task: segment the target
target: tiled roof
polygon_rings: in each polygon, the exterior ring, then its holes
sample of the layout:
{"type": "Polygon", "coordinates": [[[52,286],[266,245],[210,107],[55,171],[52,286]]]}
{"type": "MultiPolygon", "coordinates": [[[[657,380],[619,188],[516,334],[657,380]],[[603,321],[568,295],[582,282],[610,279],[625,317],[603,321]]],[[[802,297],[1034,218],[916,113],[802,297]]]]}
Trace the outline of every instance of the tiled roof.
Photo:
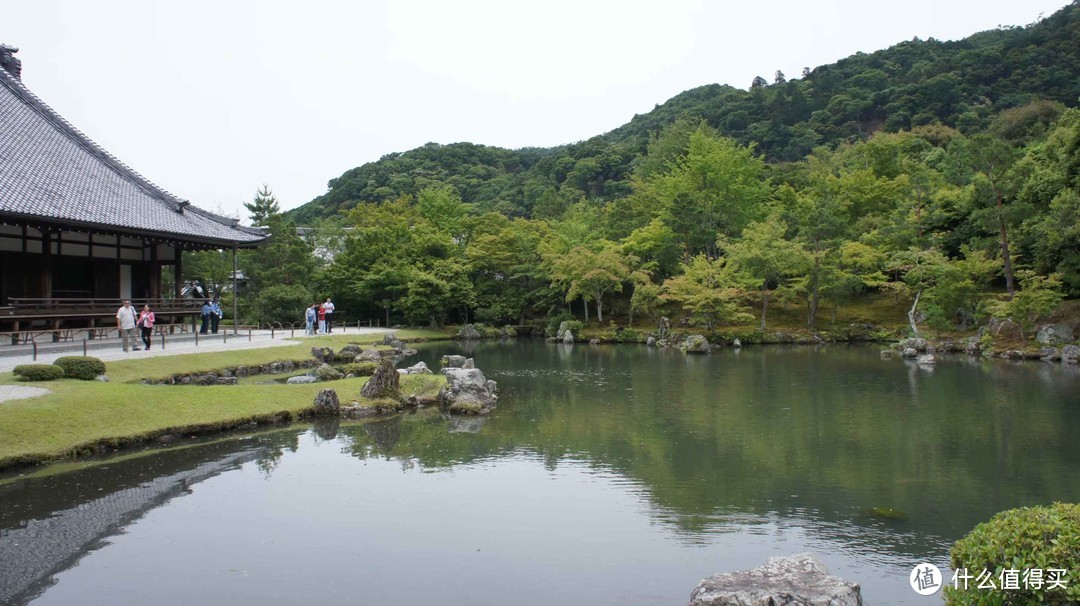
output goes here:
{"type": "Polygon", "coordinates": [[[240,226],[237,221],[192,206],[149,181],[111,155],[66,121],[5,70],[0,68],[0,222],[36,222],[76,226],[107,231],[229,247],[234,244],[249,246],[265,241],[267,236],[261,230],[240,226]]]}

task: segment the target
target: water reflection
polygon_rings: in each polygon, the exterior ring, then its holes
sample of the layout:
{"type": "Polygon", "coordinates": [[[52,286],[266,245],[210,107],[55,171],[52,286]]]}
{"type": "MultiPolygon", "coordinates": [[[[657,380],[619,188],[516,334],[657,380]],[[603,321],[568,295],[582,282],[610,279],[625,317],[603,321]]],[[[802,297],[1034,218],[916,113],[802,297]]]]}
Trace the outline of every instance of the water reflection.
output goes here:
{"type": "MultiPolygon", "coordinates": [[[[645,348],[484,342],[468,344],[480,368],[500,383],[501,404],[490,417],[447,417],[432,409],[366,422],[327,420],[305,427],[109,462],[74,473],[7,481],[0,491],[0,600],[25,601],[58,580],[39,600],[47,605],[106,587],[113,604],[144,603],[116,588],[130,582],[128,570],[148,557],[166,571],[148,570],[143,586],[208,586],[244,604],[328,600],[362,590],[372,603],[475,603],[479,594],[497,603],[531,587],[538,602],[568,604],[682,602],[698,579],[714,572],[756,566],[769,556],[809,550],[818,552],[834,572],[861,582],[871,603],[915,603],[905,580],[911,565],[926,560],[945,566],[948,544],[998,511],[1019,505],[1080,500],[1080,449],[1069,433],[1080,422],[1079,377],[1064,368],[941,357],[933,373],[905,361],[881,361],[874,350],[833,346],[756,348],[697,356],[645,348]],[[89,530],[31,571],[11,563],[50,548],[57,517],[89,530]],[[95,526],[74,513],[126,500],[131,491],[153,497],[95,526]],[[182,534],[194,528],[213,545],[215,569],[188,552],[205,553],[206,545],[182,534]],[[282,588],[273,571],[305,570],[305,579],[282,588]],[[420,568],[434,587],[400,595],[420,568]],[[227,578],[234,567],[267,586],[258,588],[227,578]],[[316,545],[320,571],[307,578],[316,545]],[[197,482],[201,488],[188,498],[176,499],[197,482]],[[86,559],[108,539],[117,544],[86,559]],[[16,541],[24,551],[5,553],[16,541]]],[[[442,354],[463,352],[456,344],[423,348],[420,356],[435,368],[442,354]]],[[[154,602],[198,602],[189,588],[154,602]]]]}

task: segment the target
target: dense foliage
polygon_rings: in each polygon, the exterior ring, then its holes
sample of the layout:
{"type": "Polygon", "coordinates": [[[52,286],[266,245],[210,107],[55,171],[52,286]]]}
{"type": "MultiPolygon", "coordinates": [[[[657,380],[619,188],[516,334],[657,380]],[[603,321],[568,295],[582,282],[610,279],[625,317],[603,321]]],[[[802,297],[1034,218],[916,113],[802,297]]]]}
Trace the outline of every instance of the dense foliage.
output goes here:
{"type": "Polygon", "coordinates": [[[944,588],[948,604],[976,604],[1017,605],[1038,604],[1053,605],[1076,604],[1080,599],[1080,587],[1075,576],[1080,567],[1080,504],[1057,503],[1050,506],[1020,508],[1001,512],[988,521],[975,527],[968,535],[956,542],[950,551],[950,564],[954,569],[973,576],[965,583],[961,582],[955,587],[950,584],[944,588]],[[979,588],[987,581],[976,579],[985,570],[995,589],[979,588]]]}
{"type": "Polygon", "coordinates": [[[970,328],[990,314],[1011,316],[1028,329],[1066,296],[1080,295],[1080,110],[1071,107],[1080,99],[1080,4],[1074,3],[1035,25],[984,32],[958,42],[912,41],[805,72],[802,79],[759,80],[747,91],[713,85],[689,91],[611,133],[559,149],[511,151],[465,143],[443,146],[432,144],[348,171],[330,183],[329,193],[290,213],[278,214],[262,189],[251,207],[254,220],[271,228],[274,243],[250,256],[244,269],[257,293],[271,285],[304,283],[320,298],[329,294],[349,317],[418,324],[478,321],[496,325],[574,317],[601,322],[651,319],[672,312],[708,329],[753,321],[766,331],[770,301],[804,304],[809,329],[868,291],[890,291],[906,305],[912,331],[970,328]],[[315,220],[314,239],[296,237],[293,220],[315,220]]]}

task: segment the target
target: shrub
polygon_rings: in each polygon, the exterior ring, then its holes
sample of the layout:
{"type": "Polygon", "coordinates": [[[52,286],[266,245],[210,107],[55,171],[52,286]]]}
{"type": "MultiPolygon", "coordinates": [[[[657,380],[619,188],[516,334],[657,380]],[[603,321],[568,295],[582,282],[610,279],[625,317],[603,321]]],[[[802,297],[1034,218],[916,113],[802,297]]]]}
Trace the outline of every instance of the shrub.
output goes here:
{"type": "Polygon", "coordinates": [[[1057,503],[1051,506],[1027,507],[1000,512],[987,522],[978,525],[967,535],[955,543],[950,551],[950,564],[956,570],[965,569],[973,578],[968,580],[966,590],[961,581],[959,589],[949,582],[945,589],[947,604],[991,604],[1010,605],[1033,604],[1059,605],[1080,603],[1080,580],[1076,577],[1080,568],[1080,504],[1057,503]],[[1001,576],[1006,569],[1020,571],[1019,589],[1001,590],[1001,576]],[[1065,588],[1048,589],[1049,569],[1063,569],[1065,588]],[[988,571],[998,590],[979,589],[975,577],[984,570],[988,571]],[[1024,582],[1024,573],[1029,570],[1041,570],[1044,578],[1040,589],[1024,582]]]}
{"type": "Polygon", "coordinates": [[[65,372],[62,367],[48,364],[28,364],[16,366],[13,370],[13,374],[23,380],[28,381],[49,381],[65,377],[65,372]]]}
{"type": "Polygon", "coordinates": [[[341,367],[341,372],[346,375],[351,374],[357,376],[372,376],[378,367],[378,364],[374,362],[359,362],[346,364],[341,367]]]}
{"type": "Polygon", "coordinates": [[[106,367],[103,361],[95,357],[71,356],[58,358],[53,364],[63,369],[65,377],[83,380],[93,380],[106,372],[106,367]]]}
{"type": "Polygon", "coordinates": [[[253,310],[261,322],[290,322],[297,326],[303,326],[306,310],[315,301],[314,296],[305,286],[297,284],[289,285],[280,284],[268,287],[261,292],[254,301],[253,310]]]}

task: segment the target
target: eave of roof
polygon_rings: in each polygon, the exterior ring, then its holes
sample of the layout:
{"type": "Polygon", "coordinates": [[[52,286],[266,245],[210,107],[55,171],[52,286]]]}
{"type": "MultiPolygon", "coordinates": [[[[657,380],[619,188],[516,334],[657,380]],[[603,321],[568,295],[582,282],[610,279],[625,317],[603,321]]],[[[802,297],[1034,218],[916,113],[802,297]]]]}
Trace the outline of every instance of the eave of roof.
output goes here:
{"type": "Polygon", "coordinates": [[[261,230],[241,226],[238,221],[212,213],[191,205],[153,183],[111,155],[64,119],[4,69],[0,69],[0,218],[6,222],[41,223],[129,234],[138,237],[159,237],[177,241],[224,247],[251,247],[265,242],[267,237],[261,230]]]}

